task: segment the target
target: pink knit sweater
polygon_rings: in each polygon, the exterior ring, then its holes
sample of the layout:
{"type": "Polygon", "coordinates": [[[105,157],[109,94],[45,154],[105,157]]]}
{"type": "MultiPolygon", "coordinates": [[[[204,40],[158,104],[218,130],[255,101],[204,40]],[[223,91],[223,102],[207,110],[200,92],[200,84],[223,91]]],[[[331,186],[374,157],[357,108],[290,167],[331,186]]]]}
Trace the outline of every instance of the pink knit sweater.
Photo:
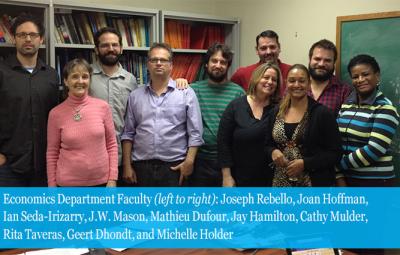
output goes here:
{"type": "Polygon", "coordinates": [[[63,103],[52,109],[49,115],[47,139],[48,139],[47,154],[47,164],[48,186],[93,186],[107,183],[110,180],[117,180],[118,176],[118,149],[116,141],[116,137],[110,107],[105,101],[86,96],[80,98],[70,95],[63,103]],[[81,120],[76,122],[73,118],[74,113],[80,109],[81,120]]]}

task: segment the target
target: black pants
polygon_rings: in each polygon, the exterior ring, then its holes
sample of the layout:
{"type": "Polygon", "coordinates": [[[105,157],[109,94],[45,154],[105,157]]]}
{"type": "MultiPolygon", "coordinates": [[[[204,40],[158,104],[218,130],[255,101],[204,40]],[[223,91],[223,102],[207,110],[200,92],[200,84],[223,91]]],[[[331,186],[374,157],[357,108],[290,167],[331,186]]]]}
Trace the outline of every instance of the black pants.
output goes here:
{"type": "Polygon", "coordinates": [[[395,180],[394,178],[390,179],[363,179],[351,178],[347,177],[346,180],[346,182],[347,186],[352,187],[391,187],[395,186],[395,180]]]}
{"type": "Polygon", "coordinates": [[[42,170],[41,174],[26,173],[22,174],[14,172],[9,164],[5,163],[5,164],[0,166],[0,187],[46,187],[48,186],[46,172],[42,170]]]}
{"type": "Polygon", "coordinates": [[[194,169],[193,173],[189,178],[189,186],[198,187],[222,187],[222,175],[221,168],[216,160],[209,160],[200,158],[196,158],[194,165],[194,169]]]}
{"type": "Polygon", "coordinates": [[[137,186],[144,187],[175,187],[179,186],[180,171],[171,170],[171,166],[176,166],[182,162],[182,161],[167,162],[159,160],[145,160],[141,161],[134,161],[132,165],[137,177],[137,186]]]}

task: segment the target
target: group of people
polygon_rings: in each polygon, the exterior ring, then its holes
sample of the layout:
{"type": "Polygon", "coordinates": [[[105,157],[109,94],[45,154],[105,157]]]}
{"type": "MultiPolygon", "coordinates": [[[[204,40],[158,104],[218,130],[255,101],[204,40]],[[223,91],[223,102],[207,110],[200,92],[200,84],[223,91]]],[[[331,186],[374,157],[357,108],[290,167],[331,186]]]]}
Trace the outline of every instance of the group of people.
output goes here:
{"type": "Polygon", "coordinates": [[[380,69],[376,60],[370,55],[358,55],[351,59],[348,69],[353,84],[352,88],[335,77],[334,70],[337,53],[336,46],[325,38],[310,46],[308,67],[301,64],[288,65],[279,60],[280,46],[278,35],[269,29],[256,36],[256,53],[259,57],[258,63],[238,69],[229,80],[228,71],[232,63],[233,54],[227,45],[216,43],[209,48],[204,58],[204,68],[209,78],[188,85],[185,79],[172,80],[170,76],[173,65],[173,52],[169,45],[155,42],[148,52],[147,65],[151,82],[139,87],[134,76],[122,68],[119,62],[122,52],[122,38],[117,30],[107,27],[100,29],[94,37],[97,60],[91,65],[83,59],[72,59],[64,68],[61,78],[67,92],[65,100],[59,103],[59,83],[56,71],[38,59],[38,50],[44,38],[44,26],[34,17],[26,14],[18,17],[11,27],[17,53],[0,63],[0,186],[122,186],[127,185],[148,186],[304,186],[393,186],[395,177],[390,148],[391,142],[399,122],[397,110],[379,89],[380,69]]]}

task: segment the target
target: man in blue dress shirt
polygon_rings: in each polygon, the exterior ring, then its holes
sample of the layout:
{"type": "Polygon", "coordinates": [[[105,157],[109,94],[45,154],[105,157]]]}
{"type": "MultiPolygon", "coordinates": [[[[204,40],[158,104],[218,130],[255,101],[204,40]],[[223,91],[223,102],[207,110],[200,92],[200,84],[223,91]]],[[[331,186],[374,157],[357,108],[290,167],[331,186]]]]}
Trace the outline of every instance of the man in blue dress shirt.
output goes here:
{"type": "Polygon", "coordinates": [[[203,144],[202,134],[203,129],[199,104],[193,89],[177,90],[175,81],[170,78],[172,67],[172,50],[168,44],[156,43],[149,49],[147,66],[150,74],[150,81],[147,85],[134,90],[129,96],[124,129],[121,139],[123,144],[123,178],[130,183],[135,183],[139,186],[178,186],[182,184],[185,177],[189,176],[193,170],[193,163],[199,146],[203,144]]]}

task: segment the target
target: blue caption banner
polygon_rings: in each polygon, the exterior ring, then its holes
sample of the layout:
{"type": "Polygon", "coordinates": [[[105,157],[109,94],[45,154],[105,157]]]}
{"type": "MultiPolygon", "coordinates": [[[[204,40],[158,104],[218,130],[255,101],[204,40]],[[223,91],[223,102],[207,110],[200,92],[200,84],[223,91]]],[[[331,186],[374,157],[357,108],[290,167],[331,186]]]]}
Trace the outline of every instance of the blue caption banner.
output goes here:
{"type": "Polygon", "coordinates": [[[0,188],[1,221],[0,248],[57,248],[82,247],[171,248],[272,248],[285,247],[308,248],[335,247],[348,248],[400,248],[398,233],[400,226],[400,188],[0,188]]]}

